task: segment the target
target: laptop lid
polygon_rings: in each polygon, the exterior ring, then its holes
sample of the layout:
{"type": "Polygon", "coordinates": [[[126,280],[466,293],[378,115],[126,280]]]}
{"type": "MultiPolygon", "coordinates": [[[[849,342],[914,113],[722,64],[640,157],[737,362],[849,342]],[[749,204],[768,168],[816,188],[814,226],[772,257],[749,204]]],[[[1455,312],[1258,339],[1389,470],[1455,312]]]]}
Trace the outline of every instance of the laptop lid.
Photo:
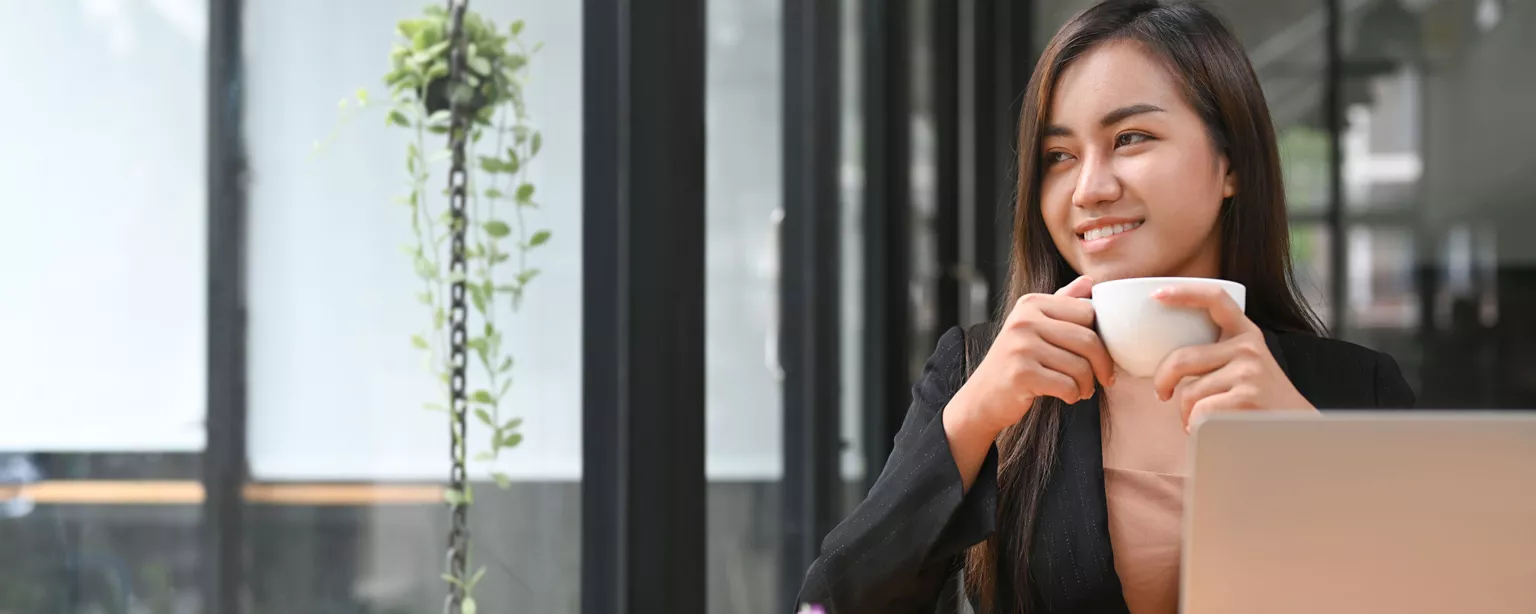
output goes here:
{"type": "Polygon", "coordinates": [[[1340,412],[1306,415],[1259,412],[1225,415],[1200,424],[1192,441],[1181,566],[1181,611],[1185,614],[1343,613],[1347,612],[1536,614],[1536,413],[1415,412],[1340,412]]]}

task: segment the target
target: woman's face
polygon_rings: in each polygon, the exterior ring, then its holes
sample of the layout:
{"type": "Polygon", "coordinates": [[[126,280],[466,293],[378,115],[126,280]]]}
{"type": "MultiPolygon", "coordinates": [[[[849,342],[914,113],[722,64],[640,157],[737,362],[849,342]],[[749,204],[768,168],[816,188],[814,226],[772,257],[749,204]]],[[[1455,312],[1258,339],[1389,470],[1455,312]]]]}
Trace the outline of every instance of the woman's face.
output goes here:
{"type": "Polygon", "coordinates": [[[1042,160],[1041,213],[1057,248],[1075,270],[1098,281],[1132,277],[1165,276],[1217,277],[1220,273],[1220,243],[1218,219],[1224,198],[1233,195],[1238,187],[1224,155],[1218,154],[1202,120],[1184,99],[1178,82],[1164,65],[1133,42],[1111,42],[1090,50],[1062,72],[1053,95],[1041,149],[1042,160]]]}

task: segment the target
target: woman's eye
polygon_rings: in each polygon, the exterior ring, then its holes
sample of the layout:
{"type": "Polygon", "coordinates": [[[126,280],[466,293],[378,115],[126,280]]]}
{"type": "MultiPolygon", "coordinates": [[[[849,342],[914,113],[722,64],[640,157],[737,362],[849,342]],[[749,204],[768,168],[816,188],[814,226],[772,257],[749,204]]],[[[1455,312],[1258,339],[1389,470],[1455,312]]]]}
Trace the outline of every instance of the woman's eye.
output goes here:
{"type": "Polygon", "coordinates": [[[1142,133],[1122,133],[1116,137],[1116,147],[1122,147],[1131,145],[1150,140],[1150,136],[1142,133]]]}
{"type": "Polygon", "coordinates": [[[1044,157],[1045,164],[1048,166],[1068,160],[1073,156],[1063,151],[1052,151],[1046,153],[1044,157]]]}

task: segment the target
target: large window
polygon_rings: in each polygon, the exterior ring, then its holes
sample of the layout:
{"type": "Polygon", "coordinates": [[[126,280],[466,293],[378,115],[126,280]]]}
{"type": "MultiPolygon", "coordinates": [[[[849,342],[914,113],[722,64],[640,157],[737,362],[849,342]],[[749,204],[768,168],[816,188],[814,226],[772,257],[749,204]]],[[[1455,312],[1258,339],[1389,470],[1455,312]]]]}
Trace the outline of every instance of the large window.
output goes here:
{"type": "Polygon", "coordinates": [[[0,612],[128,611],[129,606],[166,611],[197,600],[199,461],[204,444],[205,238],[204,140],[206,12],[199,1],[145,3],[37,2],[0,4],[0,52],[7,56],[8,95],[0,97],[0,113],[11,120],[0,146],[1,267],[5,289],[0,300],[0,541],[0,612]]]}
{"type": "MultiPolygon", "coordinates": [[[[449,476],[447,416],[422,407],[438,400],[437,388],[410,339],[431,323],[431,312],[416,300],[421,285],[400,246],[412,240],[410,216],[396,201],[406,182],[407,131],[387,124],[380,102],[397,21],[420,15],[421,2],[360,0],[344,2],[275,1],[246,3],[247,126],[250,153],[248,447],[252,479],[309,494],[304,501],[279,498],[253,503],[247,511],[250,591],[258,612],[341,611],[435,611],[441,607],[443,546],[449,522],[436,487],[449,476]],[[371,89],[374,105],[339,123],[337,103],[360,87],[371,89]]],[[[523,441],[495,464],[469,462],[477,500],[471,518],[475,547],[472,565],[488,570],[477,592],[484,610],[578,612],[581,452],[581,6],[578,2],[474,1],[470,7],[503,27],[524,19],[523,39],[544,44],[532,59],[526,95],[530,122],[542,135],[542,148],[528,168],[539,206],[522,214],[527,225],[551,230],[551,239],[528,257],[539,271],[515,315],[502,303],[500,326],[515,362],[505,411],[522,418],[523,441]],[[490,481],[492,468],[512,480],[506,491],[490,481]]],[[[426,198],[441,206],[446,163],[438,162],[426,198]]],[[[471,417],[471,455],[490,435],[471,417]]]]}

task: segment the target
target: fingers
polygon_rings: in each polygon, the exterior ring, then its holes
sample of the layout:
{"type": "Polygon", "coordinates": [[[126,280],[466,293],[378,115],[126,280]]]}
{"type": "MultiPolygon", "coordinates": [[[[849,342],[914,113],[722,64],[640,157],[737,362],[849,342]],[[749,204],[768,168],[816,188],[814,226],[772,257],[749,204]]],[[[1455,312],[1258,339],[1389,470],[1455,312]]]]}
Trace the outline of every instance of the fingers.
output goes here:
{"type": "Polygon", "coordinates": [[[1093,279],[1083,274],[1074,280],[1054,293],[1055,296],[1069,297],[1074,298],[1087,298],[1091,296],[1091,290],[1094,283],[1093,279]]]}
{"type": "Polygon", "coordinates": [[[1235,368],[1223,367],[1184,382],[1179,387],[1178,396],[1182,422],[1187,431],[1196,405],[1205,399],[1228,392],[1242,381],[1235,368]]]}
{"type": "Polygon", "coordinates": [[[1255,326],[1246,316],[1242,310],[1223,288],[1212,284],[1177,284],[1159,289],[1153,292],[1153,297],[1167,305],[1203,309],[1209,313],[1213,321],[1223,332],[1223,338],[1246,332],[1255,326]]]}
{"type": "Polygon", "coordinates": [[[1237,353],[1238,348],[1233,343],[1221,342],[1215,344],[1183,347],[1175,350],[1165,357],[1153,374],[1153,386],[1159,400],[1165,401],[1172,397],[1176,387],[1187,377],[1199,377],[1221,368],[1229,363],[1237,353]]]}
{"type": "Polygon", "coordinates": [[[1055,346],[1059,347],[1085,359],[1090,366],[1094,377],[1107,385],[1113,383],[1114,375],[1113,361],[1099,336],[1090,328],[1063,321],[1040,326],[1039,331],[1042,339],[1055,346]]]}
{"type": "Polygon", "coordinates": [[[1252,393],[1243,385],[1239,385],[1222,392],[1206,396],[1191,404],[1190,408],[1183,416],[1183,421],[1186,432],[1190,432],[1202,422],[1214,414],[1251,408],[1252,393]]]}
{"type": "Polygon", "coordinates": [[[1055,397],[1069,403],[1074,403],[1082,399],[1080,385],[1074,378],[1044,366],[1037,364],[1031,376],[1034,380],[1034,389],[1040,395],[1055,397]]]}
{"type": "Polygon", "coordinates": [[[1033,356],[1042,367],[1067,376],[1076,383],[1076,397],[1057,397],[1072,402],[1091,397],[1094,392],[1094,383],[1095,373],[1089,361],[1080,355],[1052,344],[1043,338],[1033,350],[1033,356]]]}

